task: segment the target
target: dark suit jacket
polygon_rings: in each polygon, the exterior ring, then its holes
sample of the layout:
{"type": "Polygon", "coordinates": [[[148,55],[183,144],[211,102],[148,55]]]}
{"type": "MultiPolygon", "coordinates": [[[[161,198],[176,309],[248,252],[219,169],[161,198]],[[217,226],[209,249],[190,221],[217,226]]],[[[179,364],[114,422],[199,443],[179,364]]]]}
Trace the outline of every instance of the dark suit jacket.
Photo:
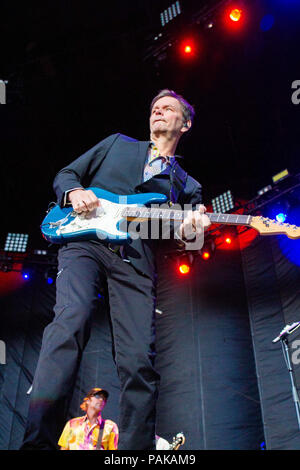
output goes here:
{"type": "MultiPolygon", "coordinates": [[[[113,134],[100,142],[59,172],[55,178],[53,186],[58,199],[58,203],[62,206],[65,192],[78,187],[99,187],[117,194],[124,195],[134,194],[140,192],[151,192],[164,193],[169,199],[170,187],[170,166],[166,170],[143,183],[143,173],[150,141],[139,141],[120,134],[113,134]]],[[[137,239],[125,248],[125,254],[134,267],[151,278],[155,278],[155,251],[157,247],[157,241],[137,239]]],[[[181,204],[196,204],[201,203],[201,185],[188,175],[185,188],[177,202],[181,204]]]]}

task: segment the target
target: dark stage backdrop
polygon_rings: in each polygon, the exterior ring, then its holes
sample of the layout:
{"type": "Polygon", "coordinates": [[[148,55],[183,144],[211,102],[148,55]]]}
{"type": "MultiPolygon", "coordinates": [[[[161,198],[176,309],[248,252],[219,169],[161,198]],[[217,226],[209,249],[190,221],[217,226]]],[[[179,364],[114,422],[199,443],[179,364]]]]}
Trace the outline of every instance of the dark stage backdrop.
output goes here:
{"type": "MultiPolygon", "coordinates": [[[[179,430],[186,434],[186,443],[181,449],[251,449],[259,449],[265,440],[267,449],[300,449],[300,439],[289,379],[280,344],[273,344],[272,340],[287,322],[297,321],[300,301],[299,281],[300,270],[282,255],[276,238],[256,238],[247,249],[226,251],[218,250],[210,262],[196,261],[191,276],[184,278],[176,274],[176,265],[169,259],[160,258],[160,272],[158,288],[158,309],[163,313],[157,313],[157,367],[161,375],[160,395],[158,400],[157,433],[170,440],[179,430]]],[[[0,366],[0,449],[18,449],[22,439],[28,406],[28,392],[38,357],[43,329],[51,319],[54,300],[54,286],[48,286],[42,274],[22,289],[1,300],[1,338],[7,344],[7,363],[0,366]]],[[[112,340],[105,291],[99,299],[99,309],[93,320],[94,327],[92,335],[83,356],[70,408],[70,417],[81,415],[79,406],[86,390],[96,385],[109,389],[110,397],[104,415],[118,422],[119,383],[113,358],[112,340]]],[[[296,384],[300,383],[300,370],[295,366],[296,384]]]]}
{"type": "MultiPolygon", "coordinates": [[[[276,338],[285,325],[300,321],[300,269],[293,262],[289,261],[300,249],[299,240],[291,241],[286,238],[273,237],[270,239],[258,238],[242,253],[245,281],[247,288],[249,311],[255,358],[266,442],[267,447],[271,449],[300,449],[300,432],[297,419],[296,409],[293,401],[291,384],[280,342],[274,344],[272,340],[276,338]]],[[[295,385],[299,394],[300,380],[299,355],[299,333],[298,329],[289,339],[290,357],[294,371],[295,385]]]]}

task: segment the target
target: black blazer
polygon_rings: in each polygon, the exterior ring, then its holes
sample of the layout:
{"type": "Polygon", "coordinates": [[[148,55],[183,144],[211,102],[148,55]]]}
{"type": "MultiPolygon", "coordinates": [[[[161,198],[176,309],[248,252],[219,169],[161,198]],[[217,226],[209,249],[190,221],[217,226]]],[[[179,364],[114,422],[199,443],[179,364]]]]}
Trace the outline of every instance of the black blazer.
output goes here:
{"type": "MultiPolygon", "coordinates": [[[[88,151],[64,168],[56,175],[53,185],[59,204],[63,205],[65,192],[78,187],[99,187],[117,194],[126,195],[142,192],[151,192],[164,193],[169,199],[170,189],[170,165],[166,170],[143,183],[143,173],[150,141],[139,141],[120,134],[113,134],[100,142],[88,151]]],[[[155,262],[155,254],[158,244],[156,240],[145,240],[137,239],[125,248],[125,254],[135,268],[151,278],[155,278],[156,267],[155,262]]],[[[178,203],[195,205],[202,202],[201,191],[201,185],[188,175],[185,188],[180,195],[178,203]]]]}

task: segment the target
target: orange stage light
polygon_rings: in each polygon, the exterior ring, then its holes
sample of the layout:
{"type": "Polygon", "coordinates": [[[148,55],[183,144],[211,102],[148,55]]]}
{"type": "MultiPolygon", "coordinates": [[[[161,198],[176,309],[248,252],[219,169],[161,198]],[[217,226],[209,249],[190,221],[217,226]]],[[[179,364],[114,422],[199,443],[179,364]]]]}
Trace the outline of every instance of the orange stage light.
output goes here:
{"type": "Polygon", "coordinates": [[[189,266],[186,264],[181,264],[179,267],[179,272],[182,274],[188,274],[190,270],[190,266],[189,266]]]}
{"type": "Polygon", "coordinates": [[[242,14],[242,10],[240,9],[236,8],[232,10],[231,11],[229,15],[230,19],[235,22],[236,22],[240,21],[242,14]]]}

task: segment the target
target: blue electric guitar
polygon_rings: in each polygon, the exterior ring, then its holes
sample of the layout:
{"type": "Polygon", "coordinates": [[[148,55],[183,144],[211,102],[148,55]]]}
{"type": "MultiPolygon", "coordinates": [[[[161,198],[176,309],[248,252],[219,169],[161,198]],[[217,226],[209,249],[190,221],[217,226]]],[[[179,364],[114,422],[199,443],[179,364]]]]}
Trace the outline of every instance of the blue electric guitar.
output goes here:
{"type": "MultiPolygon", "coordinates": [[[[183,221],[186,211],[169,208],[166,204],[167,199],[165,195],[157,193],[142,193],[130,195],[118,195],[96,187],[86,188],[93,191],[100,201],[100,206],[92,211],[79,214],[71,207],[60,208],[58,204],[49,210],[41,225],[42,234],[48,242],[61,244],[72,241],[87,240],[104,240],[109,243],[120,245],[131,241],[130,234],[127,230],[127,221],[143,222],[151,219],[183,221]]],[[[257,230],[260,234],[265,235],[285,234],[292,239],[300,238],[300,228],[286,223],[281,223],[263,217],[247,215],[233,214],[205,213],[210,219],[212,223],[249,226],[257,230]]]]}

